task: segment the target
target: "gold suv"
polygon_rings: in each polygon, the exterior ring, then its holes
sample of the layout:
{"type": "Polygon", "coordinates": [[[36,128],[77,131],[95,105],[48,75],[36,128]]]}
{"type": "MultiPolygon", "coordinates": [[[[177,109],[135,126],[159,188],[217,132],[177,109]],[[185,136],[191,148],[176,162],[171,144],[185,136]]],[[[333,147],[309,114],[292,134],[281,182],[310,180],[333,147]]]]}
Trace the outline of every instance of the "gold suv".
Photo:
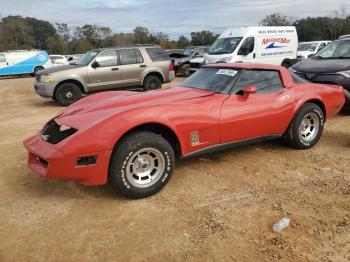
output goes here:
{"type": "Polygon", "coordinates": [[[131,46],[97,49],[93,49],[82,56],[75,64],[66,66],[55,67],[40,71],[36,74],[35,89],[36,93],[43,97],[52,98],[58,103],[63,106],[67,106],[81,98],[82,94],[96,91],[127,88],[134,87],[142,87],[144,91],[152,90],[160,88],[162,83],[171,82],[175,77],[173,66],[167,54],[161,47],[149,45],[145,46],[135,45],[137,46],[131,46]]]}

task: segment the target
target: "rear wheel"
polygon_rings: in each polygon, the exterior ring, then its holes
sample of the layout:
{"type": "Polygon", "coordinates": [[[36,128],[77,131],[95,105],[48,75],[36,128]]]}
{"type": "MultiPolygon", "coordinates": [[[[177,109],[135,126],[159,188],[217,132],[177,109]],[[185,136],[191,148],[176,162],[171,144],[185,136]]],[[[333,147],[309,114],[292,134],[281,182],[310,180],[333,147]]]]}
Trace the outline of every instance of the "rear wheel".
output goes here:
{"type": "Polygon", "coordinates": [[[54,100],[56,100],[58,104],[62,105],[63,106],[68,106],[81,98],[82,94],[81,90],[80,89],[76,84],[72,83],[64,83],[57,87],[57,89],[54,95],[54,100]]]}
{"type": "Polygon", "coordinates": [[[143,90],[146,91],[152,90],[159,89],[161,88],[162,82],[160,78],[158,76],[154,75],[149,75],[144,79],[143,86],[143,90]]]}
{"type": "Polygon", "coordinates": [[[173,172],[175,161],[174,151],[168,142],[160,135],[150,132],[139,131],[141,132],[136,132],[124,138],[118,145],[111,158],[109,170],[109,179],[112,185],[122,194],[127,197],[134,198],[144,198],[156,193],[164,187],[168,182],[173,172]]]}
{"type": "Polygon", "coordinates": [[[322,109],[318,105],[311,103],[307,103],[302,106],[296,114],[289,127],[284,137],[285,140],[288,144],[297,149],[307,149],[313,147],[317,143],[321,136],[323,132],[324,122],[324,115],[322,109]]]}

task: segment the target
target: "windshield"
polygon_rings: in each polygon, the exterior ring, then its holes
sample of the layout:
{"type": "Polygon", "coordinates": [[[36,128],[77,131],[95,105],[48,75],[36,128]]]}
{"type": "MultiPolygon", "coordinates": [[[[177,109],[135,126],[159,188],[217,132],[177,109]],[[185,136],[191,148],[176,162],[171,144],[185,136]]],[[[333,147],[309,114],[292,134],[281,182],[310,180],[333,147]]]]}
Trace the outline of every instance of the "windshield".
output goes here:
{"type": "Polygon", "coordinates": [[[210,68],[201,68],[195,73],[182,82],[179,86],[212,91],[218,93],[228,94],[232,87],[237,75],[238,71],[234,69],[210,68]]]}
{"type": "Polygon", "coordinates": [[[233,52],[236,48],[242,39],[242,37],[232,37],[228,38],[220,38],[215,41],[213,45],[209,48],[208,53],[208,54],[212,55],[223,54],[229,54],[233,52]]]}
{"type": "Polygon", "coordinates": [[[193,50],[193,48],[189,47],[188,47],[184,49],[184,55],[189,56],[192,54],[193,50]]]}
{"type": "Polygon", "coordinates": [[[83,55],[77,60],[75,64],[80,65],[88,65],[94,58],[98,53],[96,50],[92,50],[88,52],[83,55]]]}
{"type": "Polygon", "coordinates": [[[325,47],[314,56],[313,58],[318,59],[350,59],[350,41],[348,40],[345,40],[341,41],[336,41],[331,43],[325,47]]]}
{"type": "Polygon", "coordinates": [[[297,51],[315,51],[317,47],[318,43],[302,43],[298,45],[297,51]]]}

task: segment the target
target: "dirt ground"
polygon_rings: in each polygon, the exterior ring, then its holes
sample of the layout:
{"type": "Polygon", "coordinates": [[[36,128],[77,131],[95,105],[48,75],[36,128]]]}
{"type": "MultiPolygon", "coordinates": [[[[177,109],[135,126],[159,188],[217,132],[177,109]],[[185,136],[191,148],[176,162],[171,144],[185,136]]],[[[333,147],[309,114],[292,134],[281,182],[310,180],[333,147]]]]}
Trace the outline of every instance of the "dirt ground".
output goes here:
{"type": "Polygon", "coordinates": [[[36,175],[26,167],[26,152],[22,145],[22,140],[37,131],[61,109],[51,101],[37,96],[33,89],[33,78],[1,79],[0,82],[0,250],[0,261],[220,261],[350,261],[350,116],[340,115],[326,123],[325,132],[317,146],[308,151],[296,151],[277,141],[239,148],[178,162],[174,174],[166,188],[156,195],[144,200],[129,200],[121,197],[108,186],[86,187],[70,181],[46,179],[36,175]],[[280,234],[272,232],[272,225],[282,217],[290,217],[292,225],[280,234]]]}

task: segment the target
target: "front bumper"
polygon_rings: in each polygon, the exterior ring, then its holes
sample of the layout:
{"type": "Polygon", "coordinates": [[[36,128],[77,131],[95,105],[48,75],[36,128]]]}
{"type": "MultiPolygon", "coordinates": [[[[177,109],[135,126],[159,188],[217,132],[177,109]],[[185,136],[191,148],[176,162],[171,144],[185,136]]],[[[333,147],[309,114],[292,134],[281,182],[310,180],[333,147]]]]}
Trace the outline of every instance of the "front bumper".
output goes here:
{"type": "MultiPolygon", "coordinates": [[[[307,80],[313,82],[317,83],[332,84],[343,86],[344,90],[348,92],[350,92],[350,78],[348,78],[342,75],[334,73],[335,74],[317,74],[302,72],[296,72],[298,75],[307,80]]],[[[345,109],[350,109],[350,99],[345,94],[346,100],[344,106],[345,109]]]]}
{"type": "Polygon", "coordinates": [[[330,84],[334,84],[343,86],[344,89],[350,90],[350,78],[346,78],[345,76],[339,74],[333,73],[335,74],[328,73],[330,74],[320,74],[314,73],[300,72],[296,72],[299,76],[312,82],[330,84]]]}
{"type": "Polygon", "coordinates": [[[91,152],[80,154],[75,152],[77,150],[71,150],[75,153],[70,154],[66,154],[61,151],[57,145],[51,145],[43,140],[40,135],[36,135],[27,139],[23,142],[24,146],[28,151],[28,167],[38,174],[45,177],[75,180],[84,185],[101,185],[107,182],[109,160],[112,152],[112,150],[107,150],[96,152],[91,152]],[[98,161],[93,165],[77,166],[77,158],[85,156],[96,156],[98,161]]]}
{"type": "Polygon", "coordinates": [[[54,94],[54,90],[56,86],[57,83],[51,83],[35,82],[34,85],[35,92],[39,95],[46,98],[52,98],[54,94]]]}

